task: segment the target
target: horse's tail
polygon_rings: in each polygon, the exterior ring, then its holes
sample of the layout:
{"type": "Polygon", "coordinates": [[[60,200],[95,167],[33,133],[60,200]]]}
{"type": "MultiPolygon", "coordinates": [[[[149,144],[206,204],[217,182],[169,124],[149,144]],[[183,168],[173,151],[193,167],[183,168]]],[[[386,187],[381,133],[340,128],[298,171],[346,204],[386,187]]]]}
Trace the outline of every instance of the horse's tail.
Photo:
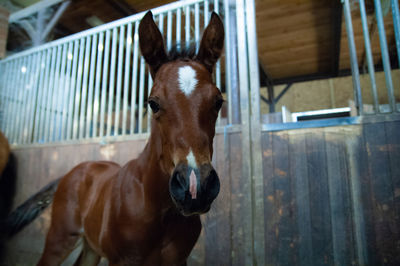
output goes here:
{"type": "Polygon", "coordinates": [[[58,185],[61,178],[59,178],[44,186],[40,191],[33,195],[27,200],[10,213],[6,219],[2,223],[1,230],[5,237],[9,237],[13,236],[21,230],[38,216],[51,204],[56,190],[58,185]]]}

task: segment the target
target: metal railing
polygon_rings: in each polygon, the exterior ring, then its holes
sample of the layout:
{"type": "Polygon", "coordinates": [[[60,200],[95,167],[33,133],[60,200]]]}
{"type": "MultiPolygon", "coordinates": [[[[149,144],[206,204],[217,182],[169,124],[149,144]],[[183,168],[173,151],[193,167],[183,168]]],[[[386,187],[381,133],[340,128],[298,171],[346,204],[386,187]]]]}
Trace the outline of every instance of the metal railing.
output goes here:
{"type": "MultiPolygon", "coordinates": [[[[21,145],[25,144],[76,141],[91,139],[107,140],[141,134],[147,134],[150,130],[150,119],[151,115],[145,102],[152,86],[152,80],[138,46],[138,27],[144,12],[75,34],[11,56],[0,62],[0,109],[2,113],[0,128],[8,138],[10,143],[21,145]]],[[[232,24],[229,12],[235,12],[228,1],[188,0],[173,3],[152,10],[154,18],[166,40],[166,46],[168,50],[175,44],[186,43],[195,43],[197,48],[203,31],[208,22],[211,10],[219,13],[226,25],[232,24]]],[[[232,124],[231,83],[227,78],[225,66],[232,67],[231,57],[223,55],[216,67],[214,75],[217,86],[226,93],[227,105],[225,114],[217,120],[217,125],[232,124]]],[[[229,36],[229,30],[226,30],[227,52],[231,43],[237,41],[229,36]]]]}
{"type": "MultiPolygon", "coordinates": [[[[379,36],[383,69],[385,74],[386,87],[388,96],[389,110],[388,110],[387,105],[380,105],[375,77],[375,69],[372,52],[369,29],[366,12],[365,4],[364,0],[358,0],[359,4],[363,33],[365,49],[365,54],[368,67],[368,73],[370,77],[371,88],[371,92],[373,99],[373,113],[377,114],[385,112],[399,112],[400,104],[396,102],[392,77],[392,70],[390,62],[388,46],[386,36],[382,9],[381,0],[374,0],[375,15],[379,36]]],[[[352,74],[353,78],[354,98],[358,114],[360,115],[367,114],[364,112],[365,106],[362,97],[362,88],[360,82],[359,68],[354,37],[352,20],[350,8],[349,0],[342,0],[344,15],[349,46],[352,74]]],[[[400,21],[398,0],[390,0],[392,15],[393,19],[396,47],[398,59],[398,64],[400,64],[400,21]]]]}

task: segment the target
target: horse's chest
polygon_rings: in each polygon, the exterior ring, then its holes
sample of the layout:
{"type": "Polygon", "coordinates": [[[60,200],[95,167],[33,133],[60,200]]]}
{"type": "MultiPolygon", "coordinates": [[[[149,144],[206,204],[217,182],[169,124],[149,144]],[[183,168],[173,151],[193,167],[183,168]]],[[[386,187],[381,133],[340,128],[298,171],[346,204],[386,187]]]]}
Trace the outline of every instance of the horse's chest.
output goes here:
{"type": "Polygon", "coordinates": [[[156,223],[149,223],[134,221],[131,222],[114,224],[108,231],[108,235],[104,237],[101,241],[102,248],[109,259],[119,261],[118,265],[142,265],[144,260],[148,257],[148,255],[154,252],[154,249],[161,249],[162,238],[165,233],[160,224],[156,223]]]}

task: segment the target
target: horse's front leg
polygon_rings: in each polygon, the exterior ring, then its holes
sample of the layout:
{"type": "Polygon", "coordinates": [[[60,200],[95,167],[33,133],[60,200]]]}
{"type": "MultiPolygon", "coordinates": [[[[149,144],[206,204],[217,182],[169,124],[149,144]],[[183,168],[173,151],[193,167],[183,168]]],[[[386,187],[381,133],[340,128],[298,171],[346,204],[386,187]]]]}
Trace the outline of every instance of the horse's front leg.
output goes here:
{"type": "Polygon", "coordinates": [[[200,217],[197,215],[188,217],[180,216],[175,219],[169,223],[166,234],[164,243],[166,243],[162,248],[161,253],[162,263],[159,265],[172,265],[181,266],[186,265],[186,261],[190,254],[193,248],[196,243],[201,231],[201,224],[200,217]]]}

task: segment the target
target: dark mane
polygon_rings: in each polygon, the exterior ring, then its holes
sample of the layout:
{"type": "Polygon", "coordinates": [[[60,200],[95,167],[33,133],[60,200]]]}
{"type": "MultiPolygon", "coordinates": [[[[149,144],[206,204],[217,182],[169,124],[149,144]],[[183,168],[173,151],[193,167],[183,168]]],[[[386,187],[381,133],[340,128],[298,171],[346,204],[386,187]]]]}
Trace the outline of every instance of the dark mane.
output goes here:
{"type": "Polygon", "coordinates": [[[194,60],[196,56],[196,48],[195,44],[191,44],[187,48],[185,44],[177,44],[173,46],[168,53],[168,61],[183,60],[194,60]]]}

